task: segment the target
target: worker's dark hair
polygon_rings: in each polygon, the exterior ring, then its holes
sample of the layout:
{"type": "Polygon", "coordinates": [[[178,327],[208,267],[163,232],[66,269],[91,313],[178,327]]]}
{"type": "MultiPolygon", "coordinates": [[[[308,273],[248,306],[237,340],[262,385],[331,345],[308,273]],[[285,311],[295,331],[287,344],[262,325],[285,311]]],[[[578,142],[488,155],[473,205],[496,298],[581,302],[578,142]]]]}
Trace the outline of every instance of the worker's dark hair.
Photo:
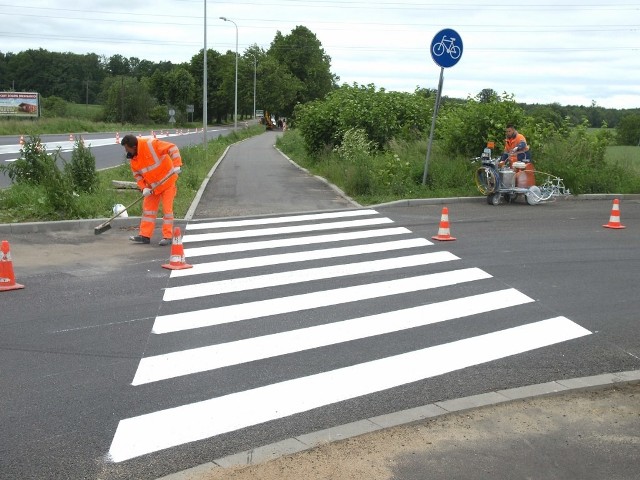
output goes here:
{"type": "Polygon", "coordinates": [[[136,136],[132,134],[127,134],[122,138],[121,143],[122,146],[128,146],[132,148],[137,146],[138,142],[138,140],[136,136]]]}
{"type": "Polygon", "coordinates": [[[511,128],[516,129],[515,125],[512,123],[508,123],[506,126],[506,128],[511,128]]]}

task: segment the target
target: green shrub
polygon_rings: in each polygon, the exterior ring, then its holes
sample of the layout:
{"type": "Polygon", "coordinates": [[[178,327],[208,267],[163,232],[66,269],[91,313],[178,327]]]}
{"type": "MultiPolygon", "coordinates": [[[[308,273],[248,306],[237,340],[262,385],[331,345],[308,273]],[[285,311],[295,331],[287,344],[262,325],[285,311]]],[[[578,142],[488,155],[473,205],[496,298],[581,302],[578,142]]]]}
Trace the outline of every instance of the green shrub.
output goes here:
{"type": "Polygon", "coordinates": [[[425,134],[428,128],[430,111],[433,108],[429,100],[420,95],[398,92],[386,92],[383,88],[377,91],[373,85],[361,86],[355,84],[352,86],[344,85],[328,94],[325,99],[298,105],[295,110],[295,124],[303,139],[307,152],[314,155],[341,145],[347,132],[353,129],[364,131],[368,141],[373,142],[381,151],[393,138],[414,139],[425,134]]]}
{"type": "Polygon", "coordinates": [[[56,168],[56,159],[59,155],[57,152],[52,155],[47,154],[45,147],[42,144],[39,136],[35,135],[29,137],[21,149],[19,158],[14,162],[7,165],[0,165],[0,170],[6,173],[12,182],[17,184],[26,183],[37,185],[42,183],[53,168],[56,168]]]}
{"type": "Polygon", "coordinates": [[[42,105],[42,116],[46,118],[57,117],[65,117],[68,113],[68,102],[61,98],[56,96],[52,96],[41,99],[42,105]]]}
{"type": "Polygon", "coordinates": [[[77,213],[76,206],[78,194],[74,193],[73,182],[69,174],[57,168],[52,168],[47,176],[42,183],[46,198],[47,209],[51,217],[55,218],[64,219],[77,218],[77,213]]]}
{"type": "Polygon", "coordinates": [[[169,119],[167,106],[160,105],[153,107],[150,111],[149,115],[149,119],[155,124],[166,124],[169,119]]]}
{"type": "Polygon", "coordinates": [[[527,137],[528,143],[532,142],[532,135],[523,128],[525,123],[525,112],[514,100],[512,95],[492,96],[481,101],[480,94],[475,98],[470,98],[462,104],[455,104],[438,113],[436,125],[436,137],[439,141],[442,151],[451,156],[462,155],[469,157],[477,157],[489,141],[494,141],[496,149],[500,151],[505,137],[504,133],[507,123],[513,123],[527,137]]]}
{"type": "Polygon", "coordinates": [[[617,127],[617,137],[619,145],[629,145],[640,146],[640,114],[636,113],[628,113],[621,118],[617,127]]]}
{"type": "Polygon", "coordinates": [[[96,190],[98,183],[98,178],[95,165],[95,158],[88,147],[86,147],[82,139],[76,139],[70,163],[65,165],[65,169],[71,180],[72,184],[78,191],[90,193],[96,190]]]}

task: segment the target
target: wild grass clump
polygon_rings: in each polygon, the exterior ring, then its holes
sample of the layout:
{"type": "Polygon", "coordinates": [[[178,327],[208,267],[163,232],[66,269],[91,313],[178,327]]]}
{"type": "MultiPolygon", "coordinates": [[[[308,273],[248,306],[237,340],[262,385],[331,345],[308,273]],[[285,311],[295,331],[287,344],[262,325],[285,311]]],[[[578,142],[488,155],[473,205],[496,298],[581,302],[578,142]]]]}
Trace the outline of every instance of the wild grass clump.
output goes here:
{"type": "Polygon", "coordinates": [[[312,157],[307,153],[300,133],[294,129],[286,132],[277,141],[277,146],[297,163],[341,188],[345,193],[362,204],[371,204],[409,198],[433,198],[451,196],[474,196],[478,194],[472,181],[474,168],[468,159],[451,159],[441,153],[437,148],[433,149],[426,184],[422,185],[422,180],[426,157],[426,141],[413,141],[395,140],[389,143],[387,149],[381,151],[357,129],[346,133],[340,146],[312,157]]]}

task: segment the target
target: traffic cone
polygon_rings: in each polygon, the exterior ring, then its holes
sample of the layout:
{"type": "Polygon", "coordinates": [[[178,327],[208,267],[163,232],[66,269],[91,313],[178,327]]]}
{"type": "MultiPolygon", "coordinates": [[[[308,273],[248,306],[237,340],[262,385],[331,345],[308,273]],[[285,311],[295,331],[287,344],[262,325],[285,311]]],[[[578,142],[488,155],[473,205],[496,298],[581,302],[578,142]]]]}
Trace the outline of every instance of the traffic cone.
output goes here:
{"type": "Polygon", "coordinates": [[[0,260],[0,291],[5,291],[25,288],[24,285],[18,284],[16,282],[11,259],[9,242],[3,239],[0,249],[1,253],[0,260]]]}
{"type": "Polygon", "coordinates": [[[185,262],[185,258],[184,251],[182,243],[181,232],[179,227],[175,227],[174,230],[169,264],[163,264],[162,267],[168,269],[174,270],[192,268],[193,266],[185,262]]]}
{"type": "Polygon", "coordinates": [[[115,142],[116,144],[120,144],[121,140],[120,137],[119,132],[116,132],[115,142]]]}
{"type": "Polygon", "coordinates": [[[154,139],[158,138],[157,137],[156,134],[154,130],[151,131],[151,132],[154,139]]]}
{"type": "Polygon", "coordinates": [[[70,142],[74,142],[74,139],[73,134],[70,134],[69,136],[69,140],[70,142]]]}
{"type": "Polygon", "coordinates": [[[621,224],[620,220],[619,205],[619,199],[614,199],[609,221],[608,224],[603,225],[604,228],[620,229],[627,228],[621,224]]]}
{"type": "Polygon", "coordinates": [[[456,240],[456,238],[450,235],[450,231],[448,213],[448,208],[443,206],[442,213],[438,233],[437,235],[432,237],[432,239],[443,241],[449,241],[456,240]]]}
{"type": "Polygon", "coordinates": [[[26,144],[25,143],[24,137],[25,136],[21,135],[19,140],[19,144],[22,145],[26,144]]]}

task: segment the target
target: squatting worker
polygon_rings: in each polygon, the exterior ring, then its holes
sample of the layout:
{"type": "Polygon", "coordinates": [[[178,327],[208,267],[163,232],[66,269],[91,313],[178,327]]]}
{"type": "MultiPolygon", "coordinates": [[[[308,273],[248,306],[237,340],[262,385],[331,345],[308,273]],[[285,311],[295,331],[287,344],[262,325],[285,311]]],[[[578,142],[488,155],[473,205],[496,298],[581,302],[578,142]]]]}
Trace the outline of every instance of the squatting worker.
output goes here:
{"type": "Polygon", "coordinates": [[[138,186],[143,193],[142,214],[138,235],[129,237],[131,241],[144,244],[149,244],[154,231],[155,223],[160,202],[163,210],[162,237],[158,245],[171,245],[173,236],[173,203],[177,190],[176,184],[178,176],[181,172],[182,161],[179,150],[174,144],[153,138],[139,138],[134,135],[128,134],[122,138],[121,143],[127,152],[126,156],[130,159],[130,166],[138,186]]]}
{"type": "Polygon", "coordinates": [[[531,161],[531,158],[528,145],[525,137],[516,130],[513,124],[508,124],[505,131],[505,136],[506,134],[504,152],[500,160],[505,163],[508,158],[510,161],[510,167],[517,161],[528,163],[531,161]]]}

